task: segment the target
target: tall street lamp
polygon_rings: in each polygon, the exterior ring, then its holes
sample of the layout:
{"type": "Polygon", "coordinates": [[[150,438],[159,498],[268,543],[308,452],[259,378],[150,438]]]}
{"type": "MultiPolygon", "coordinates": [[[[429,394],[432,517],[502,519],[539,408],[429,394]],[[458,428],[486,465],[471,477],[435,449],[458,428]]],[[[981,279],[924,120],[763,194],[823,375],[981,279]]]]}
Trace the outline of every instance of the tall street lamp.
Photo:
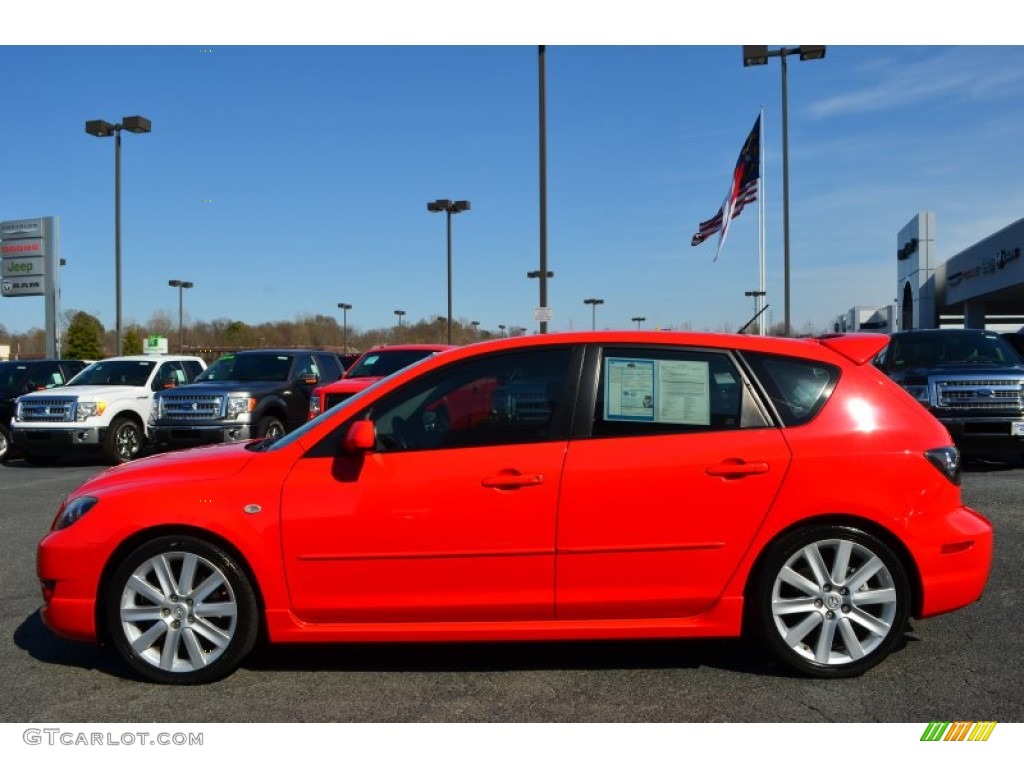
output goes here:
{"type": "Polygon", "coordinates": [[[168,281],[170,287],[178,288],[179,292],[179,354],[184,354],[183,338],[183,290],[194,287],[194,283],[189,281],[185,281],[173,279],[168,281]]]}
{"type": "Polygon", "coordinates": [[[585,304],[591,305],[592,309],[592,330],[596,330],[596,306],[604,303],[604,299],[594,298],[589,298],[584,300],[585,304]]]}
{"type": "Polygon", "coordinates": [[[452,344],[452,250],[451,215],[470,210],[470,202],[465,200],[455,201],[440,199],[433,202],[427,202],[427,211],[432,212],[446,212],[447,220],[447,344],[452,344]]]}
{"type": "Polygon", "coordinates": [[[122,346],[123,327],[122,318],[121,265],[121,216],[120,205],[121,131],[126,130],[133,133],[147,133],[151,131],[151,120],[141,116],[122,117],[122,123],[112,124],[102,120],[91,120],[86,122],[85,129],[88,134],[98,137],[115,137],[115,273],[116,315],[116,340],[117,354],[121,355],[123,351],[122,346]]]}
{"type": "Polygon", "coordinates": [[[647,317],[640,316],[632,317],[632,321],[637,323],[637,330],[641,330],[641,323],[645,321],[647,317]]]}
{"type": "Polygon", "coordinates": [[[474,320],[470,322],[470,323],[473,328],[473,335],[475,341],[479,338],[479,329],[480,321],[474,320]]]}
{"type": "Polygon", "coordinates": [[[783,186],[784,265],[784,335],[791,336],[790,289],[790,245],[789,212],[788,159],[788,106],[787,83],[787,55],[799,55],[800,61],[821,59],[825,57],[826,46],[801,46],[769,50],[767,46],[743,46],[743,63],[744,67],[766,65],[769,57],[779,57],[781,64],[782,98],[783,186]]]}
{"type": "Polygon", "coordinates": [[[403,316],[407,313],[403,310],[394,310],[394,314],[398,317],[398,332],[397,336],[399,343],[401,340],[402,330],[403,316]]]}
{"type": "Polygon", "coordinates": [[[348,303],[338,303],[337,305],[343,312],[343,350],[346,354],[348,352],[347,337],[347,311],[354,307],[348,303]]]}
{"type": "Polygon", "coordinates": [[[504,338],[505,334],[506,325],[500,323],[497,327],[499,328],[499,336],[504,338]]]}

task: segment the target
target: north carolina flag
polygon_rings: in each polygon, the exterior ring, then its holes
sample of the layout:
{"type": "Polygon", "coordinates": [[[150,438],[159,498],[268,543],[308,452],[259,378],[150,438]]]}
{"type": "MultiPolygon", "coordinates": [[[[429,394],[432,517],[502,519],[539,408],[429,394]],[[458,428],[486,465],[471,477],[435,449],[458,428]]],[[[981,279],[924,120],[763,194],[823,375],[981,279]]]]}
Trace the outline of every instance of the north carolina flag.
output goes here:
{"type": "Polygon", "coordinates": [[[698,229],[691,241],[692,246],[699,245],[716,232],[720,233],[715,259],[717,260],[725,240],[731,220],[741,213],[745,205],[756,201],[760,174],[760,142],[761,120],[760,114],[743,146],[735,167],[730,187],[722,206],[714,217],[700,223],[698,229]]]}

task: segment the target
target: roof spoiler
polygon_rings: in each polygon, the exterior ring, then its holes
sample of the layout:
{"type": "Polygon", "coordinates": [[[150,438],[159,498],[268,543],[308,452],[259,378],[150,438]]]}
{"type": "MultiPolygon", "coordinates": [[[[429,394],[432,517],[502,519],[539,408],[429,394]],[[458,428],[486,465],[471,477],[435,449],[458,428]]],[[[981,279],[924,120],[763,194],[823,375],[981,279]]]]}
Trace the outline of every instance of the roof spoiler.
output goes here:
{"type": "Polygon", "coordinates": [[[822,345],[839,354],[858,365],[863,365],[873,360],[877,355],[888,343],[890,337],[884,334],[872,333],[852,333],[848,334],[830,334],[822,336],[817,339],[822,345]]]}

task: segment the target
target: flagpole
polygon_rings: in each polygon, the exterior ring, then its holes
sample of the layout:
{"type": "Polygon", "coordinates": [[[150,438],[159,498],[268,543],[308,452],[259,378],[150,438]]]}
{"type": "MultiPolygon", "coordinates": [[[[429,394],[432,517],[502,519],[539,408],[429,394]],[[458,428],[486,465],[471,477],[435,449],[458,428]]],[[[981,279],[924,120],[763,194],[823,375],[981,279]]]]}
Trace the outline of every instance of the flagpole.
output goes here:
{"type": "Polygon", "coordinates": [[[760,136],[759,159],[759,194],[759,289],[760,293],[758,297],[757,308],[760,313],[758,323],[759,335],[766,336],[768,332],[767,321],[764,311],[766,296],[766,267],[765,236],[766,188],[764,171],[765,167],[764,138],[765,125],[764,116],[764,106],[762,105],[760,112],[760,136]]]}

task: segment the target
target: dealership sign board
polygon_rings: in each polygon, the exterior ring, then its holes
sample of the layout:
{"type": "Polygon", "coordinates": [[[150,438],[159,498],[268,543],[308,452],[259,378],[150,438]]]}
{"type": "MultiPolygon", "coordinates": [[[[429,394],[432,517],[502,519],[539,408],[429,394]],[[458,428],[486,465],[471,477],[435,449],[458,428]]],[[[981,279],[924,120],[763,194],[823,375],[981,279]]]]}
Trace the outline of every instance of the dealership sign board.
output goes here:
{"type": "Polygon", "coordinates": [[[0,222],[0,292],[1,296],[33,296],[46,295],[51,286],[51,281],[55,271],[57,233],[53,216],[35,219],[28,219],[0,222]]]}

